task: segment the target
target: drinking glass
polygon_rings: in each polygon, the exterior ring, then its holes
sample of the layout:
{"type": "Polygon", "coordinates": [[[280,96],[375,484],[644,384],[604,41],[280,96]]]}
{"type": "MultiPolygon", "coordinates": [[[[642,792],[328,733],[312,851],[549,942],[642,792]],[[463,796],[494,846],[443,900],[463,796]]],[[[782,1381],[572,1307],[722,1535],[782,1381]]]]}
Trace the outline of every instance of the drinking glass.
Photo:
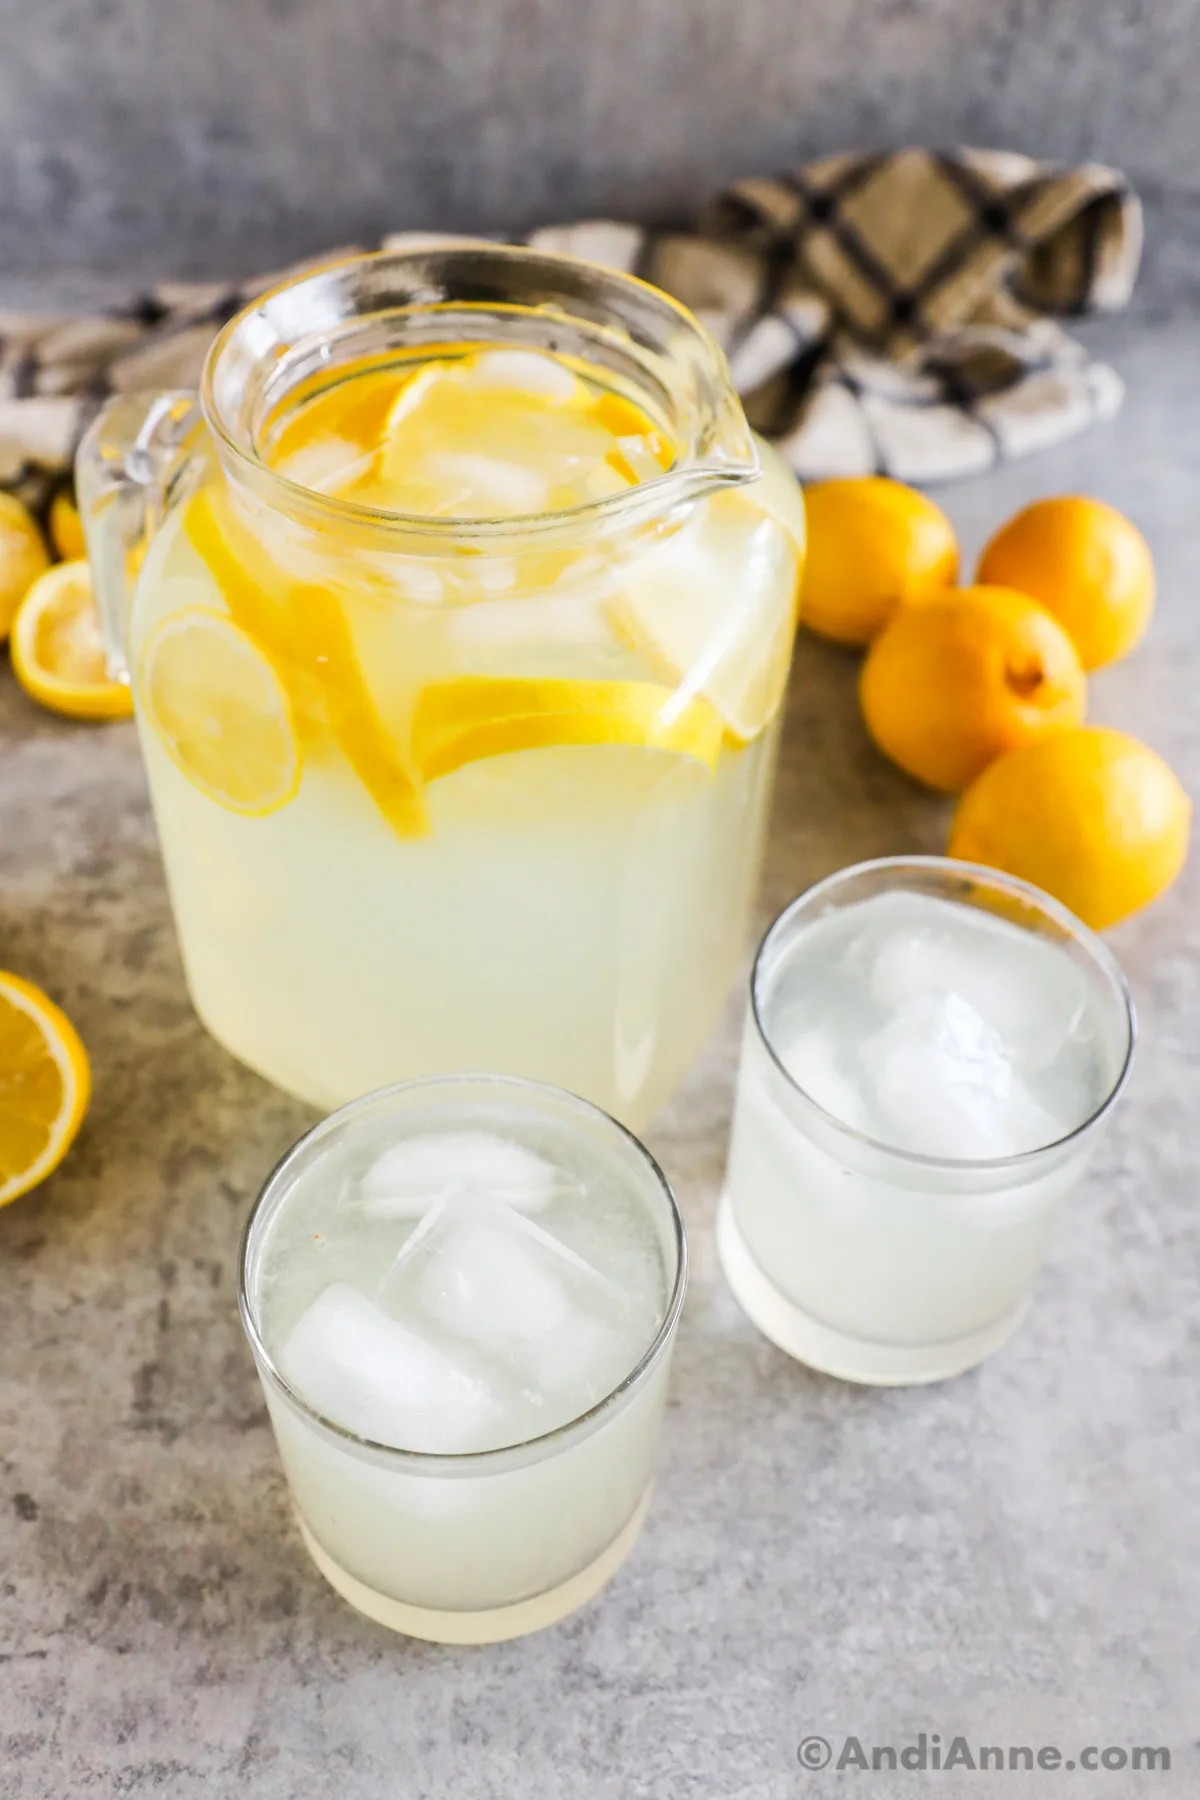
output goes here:
{"type": "MultiPolygon", "coordinates": [[[[240,1259],[239,1300],[304,1542],[319,1570],[345,1599],[377,1622],[408,1635],[449,1643],[482,1643],[518,1636],[553,1623],[591,1598],[610,1578],[633,1546],[647,1508],[670,1360],[685,1290],[687,1258],[683,1225],[670,1188],[650,1154],[625,1129],[582,1099],[509,1076],[429,1078],[381,1090],[337,1111],[298,1142],[270,1176],[247,1222],[240,1259]],[[552,1429],[489,1448],[431,1454],[357,1432],[332,1418],[286,1369],[297,1326],[329,1292],[329,1273],[363,1312],[383,1275],[404,1233],[355,1208],[364,1170],[400,1143],[419,1142],[425,1133],[451,1145],[517,1144],[560,1171],[590,1242],[632,1216],[656,1260],[653,1311],[635,1315],[643,1336],[622,1346],[621,1377],[552,1429]]],[[[502,1389],[506,1376],[499,1350],[493,1368],[486,1327],[469,1322],[462,1367],[502,1389]]],[[[335,1352],[345,1359],[333,1370],[355,1401],[358,1368],[354,1322],[335,1352]]],[[[416,1304],[399,1328],[424,1332],[435,1357],[445,1357],[445,1331],[416,1304]]],[[[537,1220],[522,1225],[516,1252],[546,1250],[537,1220]]],[[[521,1355],[562,1354],[556,1337],[541,1346],[532,1336],[518,1339],[521,1355]]],[[[561,1272],[595,1285],[596,1278],[568,1248],[561,1272]]],[[[427,1214],[412,1234],[427,1251],[436,1221],[427,1214]]],[[[575,1317],[558,1317],[568,1349],[579,1344],[575,1317]]],[[[456,1421],[436,1414],[438,1442],[452,1442],[456,1421]]],[[[546,1280],[533,1269],[533,1298],[541,1303],[546,1280]]],[[[497,1230],[494,1202],[483,1219],[490,1234],[497,1230]]],[[[468,1273],[477,1282],[485,1259],[476,1256],[468,1273]]],[[[451,1298],[470,1292],[450,1277],[451,1298]]],[[[401,1360],[394,1380],[408,1378],[401,1360]]]]}
{"type": "Polygon", "coordinates": [[[1056,1216],[1087,1166],[1128,1077],[1136,1035],[1132,1002],[1117,962],[1100,939],[1053,899],[1022,881],[983,867],[938,857],[887,858],[845,869],[816,885],[784,910],[765,934],[752,973],[727,1170],[717,1229],[718,1254],[734,1295],[753,1322],[784,1351],[821,1371],[864,1384],[901,1384],[940,1380],[979,1363],[1006,1340],[1025,1316],[1056,1216]],[[815,921],[878,896],[898,892],[981,910],[1049,944],[1083,975],[1097,1027],[1103,1091],[1089,1115],[1056,1141],[1014,1156],[955,1158],[920,1154],[881,1142],[832,1115],[785,1068],[769,1022],[770,1000],[798,942],[815,921]]]}

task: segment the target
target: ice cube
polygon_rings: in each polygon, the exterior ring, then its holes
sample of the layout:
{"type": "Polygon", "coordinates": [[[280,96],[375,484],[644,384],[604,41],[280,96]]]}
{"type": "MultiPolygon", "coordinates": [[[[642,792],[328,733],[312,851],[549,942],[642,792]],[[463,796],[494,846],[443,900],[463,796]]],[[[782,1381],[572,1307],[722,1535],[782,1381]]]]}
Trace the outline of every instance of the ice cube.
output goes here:
{"type": "Polygon", "coordinates": [[[497,1399],[480,1373],[456,1363],[446,1351],[423,1338],[415,1329],[382,1311],[370,1298],[344,1282],[325,1287],[302,1315],[286,1341],[278,1363],[286,1382],[310,1405],[331,1420],[359,1436],[398,1448],[431,1453],[457,1453],[489,1447],[496,1437],[497,1399]]]}
{"type": "Polygon", "coordinates": [[[785,686],[794,625],[794,599],[798,569],[796,550],[777,524],[734,494],[716,495],[695,509],[687,523],[647,552],[628,572],[624,588],[609,604],[617,636],[642,648],[654,662],[673,668],[679,679],[678,694],[687,698],[700,693],[712,702],[740,740],[755,736],[778,706],[785,686]]]}
{"type": "MultiPolygon", "coordinates": [[[[970,1003],[1000,1037],[1008,1053],[1023,1066],[1038,1070],[1051,1063],[1086,1013],[1088,990],[1084,974],[1056,948],[975,908],[953,907],[907,895],[893,895],[885,903],[895,924],[871,940],[870,995],[887,1010],[923,993],[956,993],[970,1003]],[[905,915],[915,909],[947,913],[944,922],[905,921],[905,915]]],[[[881,902],[872,903],[878,915],[881,902]]]]}
{"type": "Polygon", "coordinates": [[[466,650],[542,647],[546,645],[584,645],[602,647],[610,642],[611,635],[599,605],[590,596],[551,596],[522,599],[503,599],[456,609],[446,621],[449,637],[466,650]]]}
{"type": "Polygon", "coordinates": [[[360,553],[355,561],[389,588],[395,589],[404,600],[423,606],[434,606],[441,603],[445,595],[445,584],[442,573],[431,559],[383,554],[360,553]]]}
{"type": "MultiPolygon", "coordinates": [[[[835,1047],[825,1033],[816,1029],[806,1029],[789,1042],[776,1027],[780,1058],[787,1072],[802,1090],[828,1113],[843,1123],[864,1130],[867,1121],[862,1097],[840,1065],[835,1047]]],[[[782,1030],[786,1032],[786,1022],[782,1022],[782,1030]]]]}
{"type": "Polygon", "coordinates": [[[381,1303],[404,1317],[419,1316],[531,1387],[539,1405],[547,1396],[575,1392],[580,1408],[611,1387],[610,1366],[620,1347],[618,1329],[627,1307],[622,1291],[557,1238],[508,1206],[459,1200],[448,1202],[426,1217],[401,1250],[378,1290],[381,1303]]]}
{"type": "Polygon", "coordinates": [[[473,385],[510,390],[555,403],[567,403],[580,397],[580,384],[572,372],[554,357],[535,351],[523,349],[492,349],[477,354],[463,367],[463,376],[473,385]]]}
{"type": "Polygon", "coordinates": [[[486,555],[471,559],[472,565],[464,585],[470,592],[491,595],[506,594],[516,586],[518,578],[518,566],[515,558],[495,555],[486,555]]]}
{"type": "Polygon", "coordinates": [[[1037,1102],[1019,1076],[997,1032],[962,994],[944,992],[922,992],[900,1001],[883,1027],[863,1043],[860,1054],[869,1089],[882,1115],[885,1141],[922,1154],[967,1160],[1009,1156],[1053,1142],[1064,1133],[1061,1123],[1037,1102]]]}
{"type": "Polygon", "coordinates": [[[616,441],[616,448],[639,483],[652,480],[664,473],[659,451],[659,440],[655,434],[645,434],[620,436],[616,441]]]}
{"type": "Polygon", "coordinates": [[[303,445],[276,463],[277,472],[285,478],[310,491],[326,494],[336,494],[369,468],[375,457],[374,450],[364,451],[362,445],[352,440],[327,435],[303,445]]]}
{"type": "Polygon", "coordinates": [[[570,1188],[569,1177],[527,1146],[490,1132],[469,1129],[455,1132],[429,1133],[402,1140],[383,1152],[370,1166],[361,1180],[360,1193],[364,1210],[375,1218],[422,1218],[437,1202],[452,1198],[495,1199],[523,1213],[541,1212],[555,1197],[570,1188]]]}
{"type": "Polygon", "coordinates": [[[445,449],[428,453],[418,469],[435,498],[425,509],[447,517],[506,517],[540,513],[549,509],[551,493],[549,474],[522,462],[461,449],[445,449]]]}
{"type": "Polygon", "coordinates": [[[583,468],[575,483],[576,492],[575,505],[599,500],[620,492],[626,492],[631,485],[627,476],[607,462],[597,462],[583,468]]]}

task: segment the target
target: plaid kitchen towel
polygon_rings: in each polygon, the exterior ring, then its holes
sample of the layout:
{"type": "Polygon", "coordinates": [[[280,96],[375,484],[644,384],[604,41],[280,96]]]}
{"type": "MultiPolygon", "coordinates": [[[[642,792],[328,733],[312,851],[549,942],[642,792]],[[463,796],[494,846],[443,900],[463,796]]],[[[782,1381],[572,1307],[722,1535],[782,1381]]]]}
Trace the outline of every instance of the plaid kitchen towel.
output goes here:
{"type": "MultiPolygon", "coordinates": [[[[964,476],[1059,441],[1119,409],[1123,387],[1114,370],[1090,360],[1054,317],[1117,309],[1129,299],[1141,250],[1141,207],[1121,173],[1094,163],[1063,171],[1013,153],[963,148],[949,154],[910,149],[889,155],[846,154],[822,159],[781,177],[744,180],[717,197],[693,234],[659,233],[607,220],[544,228],[526,241],[641,275],[667,289],[695,311],[723,345],[752,423],[777,444],[801,478],[881,472],[918,484],[964,476]]],[[[39,507],[69,478],[74,449],[87,422],[108,394],[140,388],[194,385],[214,330],[255,294],[282,277],[277,273],[245,284],[169,284],[155,288],[112,316],[76,321],[0,314],[0,482],[39,507]]],[[[383,240],[388,249],[442,240],[439,234],[406,233],[383,240]]]]}

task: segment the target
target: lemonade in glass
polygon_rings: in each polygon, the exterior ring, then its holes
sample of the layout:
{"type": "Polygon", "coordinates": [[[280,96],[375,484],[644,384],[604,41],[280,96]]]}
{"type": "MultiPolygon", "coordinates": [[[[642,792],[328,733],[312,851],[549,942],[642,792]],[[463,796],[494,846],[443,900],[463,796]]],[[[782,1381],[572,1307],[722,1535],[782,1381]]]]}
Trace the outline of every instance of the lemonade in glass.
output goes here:
{"type": "Polygon", "coordinates": [[[209,355],[201,395],[123,398],[96,422],[80,453],[79,482],[111,657],[129,674],[190,991],[203,1021],[232,1052],[276,1083],[325,1108],[399,1078],[484,1068],[554,1083],[585,1096],[636,1129],[663,1103],[709,1034],[737,969],[754,888],[791,649],[805,532],[799,487],[773,453],[751,437],[716,345],[683,309],[647,285],[570,260],[474,246],[354,259],[320,269],[262,297],[225,327],[209,355]]]}

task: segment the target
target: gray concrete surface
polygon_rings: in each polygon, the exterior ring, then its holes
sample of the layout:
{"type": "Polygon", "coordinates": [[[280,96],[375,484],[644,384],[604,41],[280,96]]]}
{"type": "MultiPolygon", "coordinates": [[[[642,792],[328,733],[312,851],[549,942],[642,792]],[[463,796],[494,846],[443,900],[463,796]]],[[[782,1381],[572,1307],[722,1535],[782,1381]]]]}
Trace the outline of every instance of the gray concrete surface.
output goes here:
{"type": "MultiPolygon", "coordinates": [[[[1166,899],[1112,934],[1142,1010],[1143,1048],[1127,1106],[1071,1212],[1024,1331],[982,1371],[933,1389],[886,1393],[850,1389],[787,1362],[740,1317],[713,1265],[711,1231],[729,1116],[737,1008],[650,1139],[679,1190],[696,1269],[681,1333],[656,1502],[642,1543],[605,1595],[570,1621],[523,1644],[463,1653],[394,1639],[350,1612],[313,1572],[296,1536],[232,1291],[236,1235],[257,1183],[308,1116],[241,1068],[203,1034],[186,1001],[132,726],[73,727],[33,708],[6,674],[0,681],[0,961],[47,985],[78,1022],[95,1062],[95,1102],[77,1149],[54,1180],[0,1214],[0,1789],[5,1800],[167,1795],[173,1800],[564,1800],[838,1800],[854,1792],[891,1800],[1053,1793],[1067,1800],[1155,1800],[1200,1793],[1200,1422],[1200,1227],[1195,1178],[1200,1027],[1200,858],[1166,899]],[[921,1730],[1006,1746],[1169,1746],[1171,1773],[806,1774],[795,1751],[806,1735],[902,1746],[921,1730]]],[[[1162,575],[1162,607],[1145,647],[1093,683],[1094,715],[1145,736],[1199,788],[1200,326],[1114,326],[1098,335],[1131,384],[1124,417],[1074,445],[944,496],[969,546],[1024,498],[1065,488],[1090,490],[1128,508],[1151,536],[1162,575]]],[[[853,661],[802,638],[761,911],[764,917],[818,875],[870,854],[941,847],[946,811],[873,754],[856,719],[853,661]]]]}
{"type": "Polygon", "coordinates": [[[411,226],[509,230],[600,212],[655,220],[686,215],[720,183],[837,148],[965,141],[1010,147],[1065,160],[1095,157],[1125,166],[1147,193],[1155,223],[1144,293],[1162,298],[1196,294],[1200,221],[1200,125],[1193,97],[1200,72],[1200,0],[687,0],[270,0],[90,0],[0,0],[0,265],[7,273],[96,268],[244,274],[363,235],[411,226]]]}

